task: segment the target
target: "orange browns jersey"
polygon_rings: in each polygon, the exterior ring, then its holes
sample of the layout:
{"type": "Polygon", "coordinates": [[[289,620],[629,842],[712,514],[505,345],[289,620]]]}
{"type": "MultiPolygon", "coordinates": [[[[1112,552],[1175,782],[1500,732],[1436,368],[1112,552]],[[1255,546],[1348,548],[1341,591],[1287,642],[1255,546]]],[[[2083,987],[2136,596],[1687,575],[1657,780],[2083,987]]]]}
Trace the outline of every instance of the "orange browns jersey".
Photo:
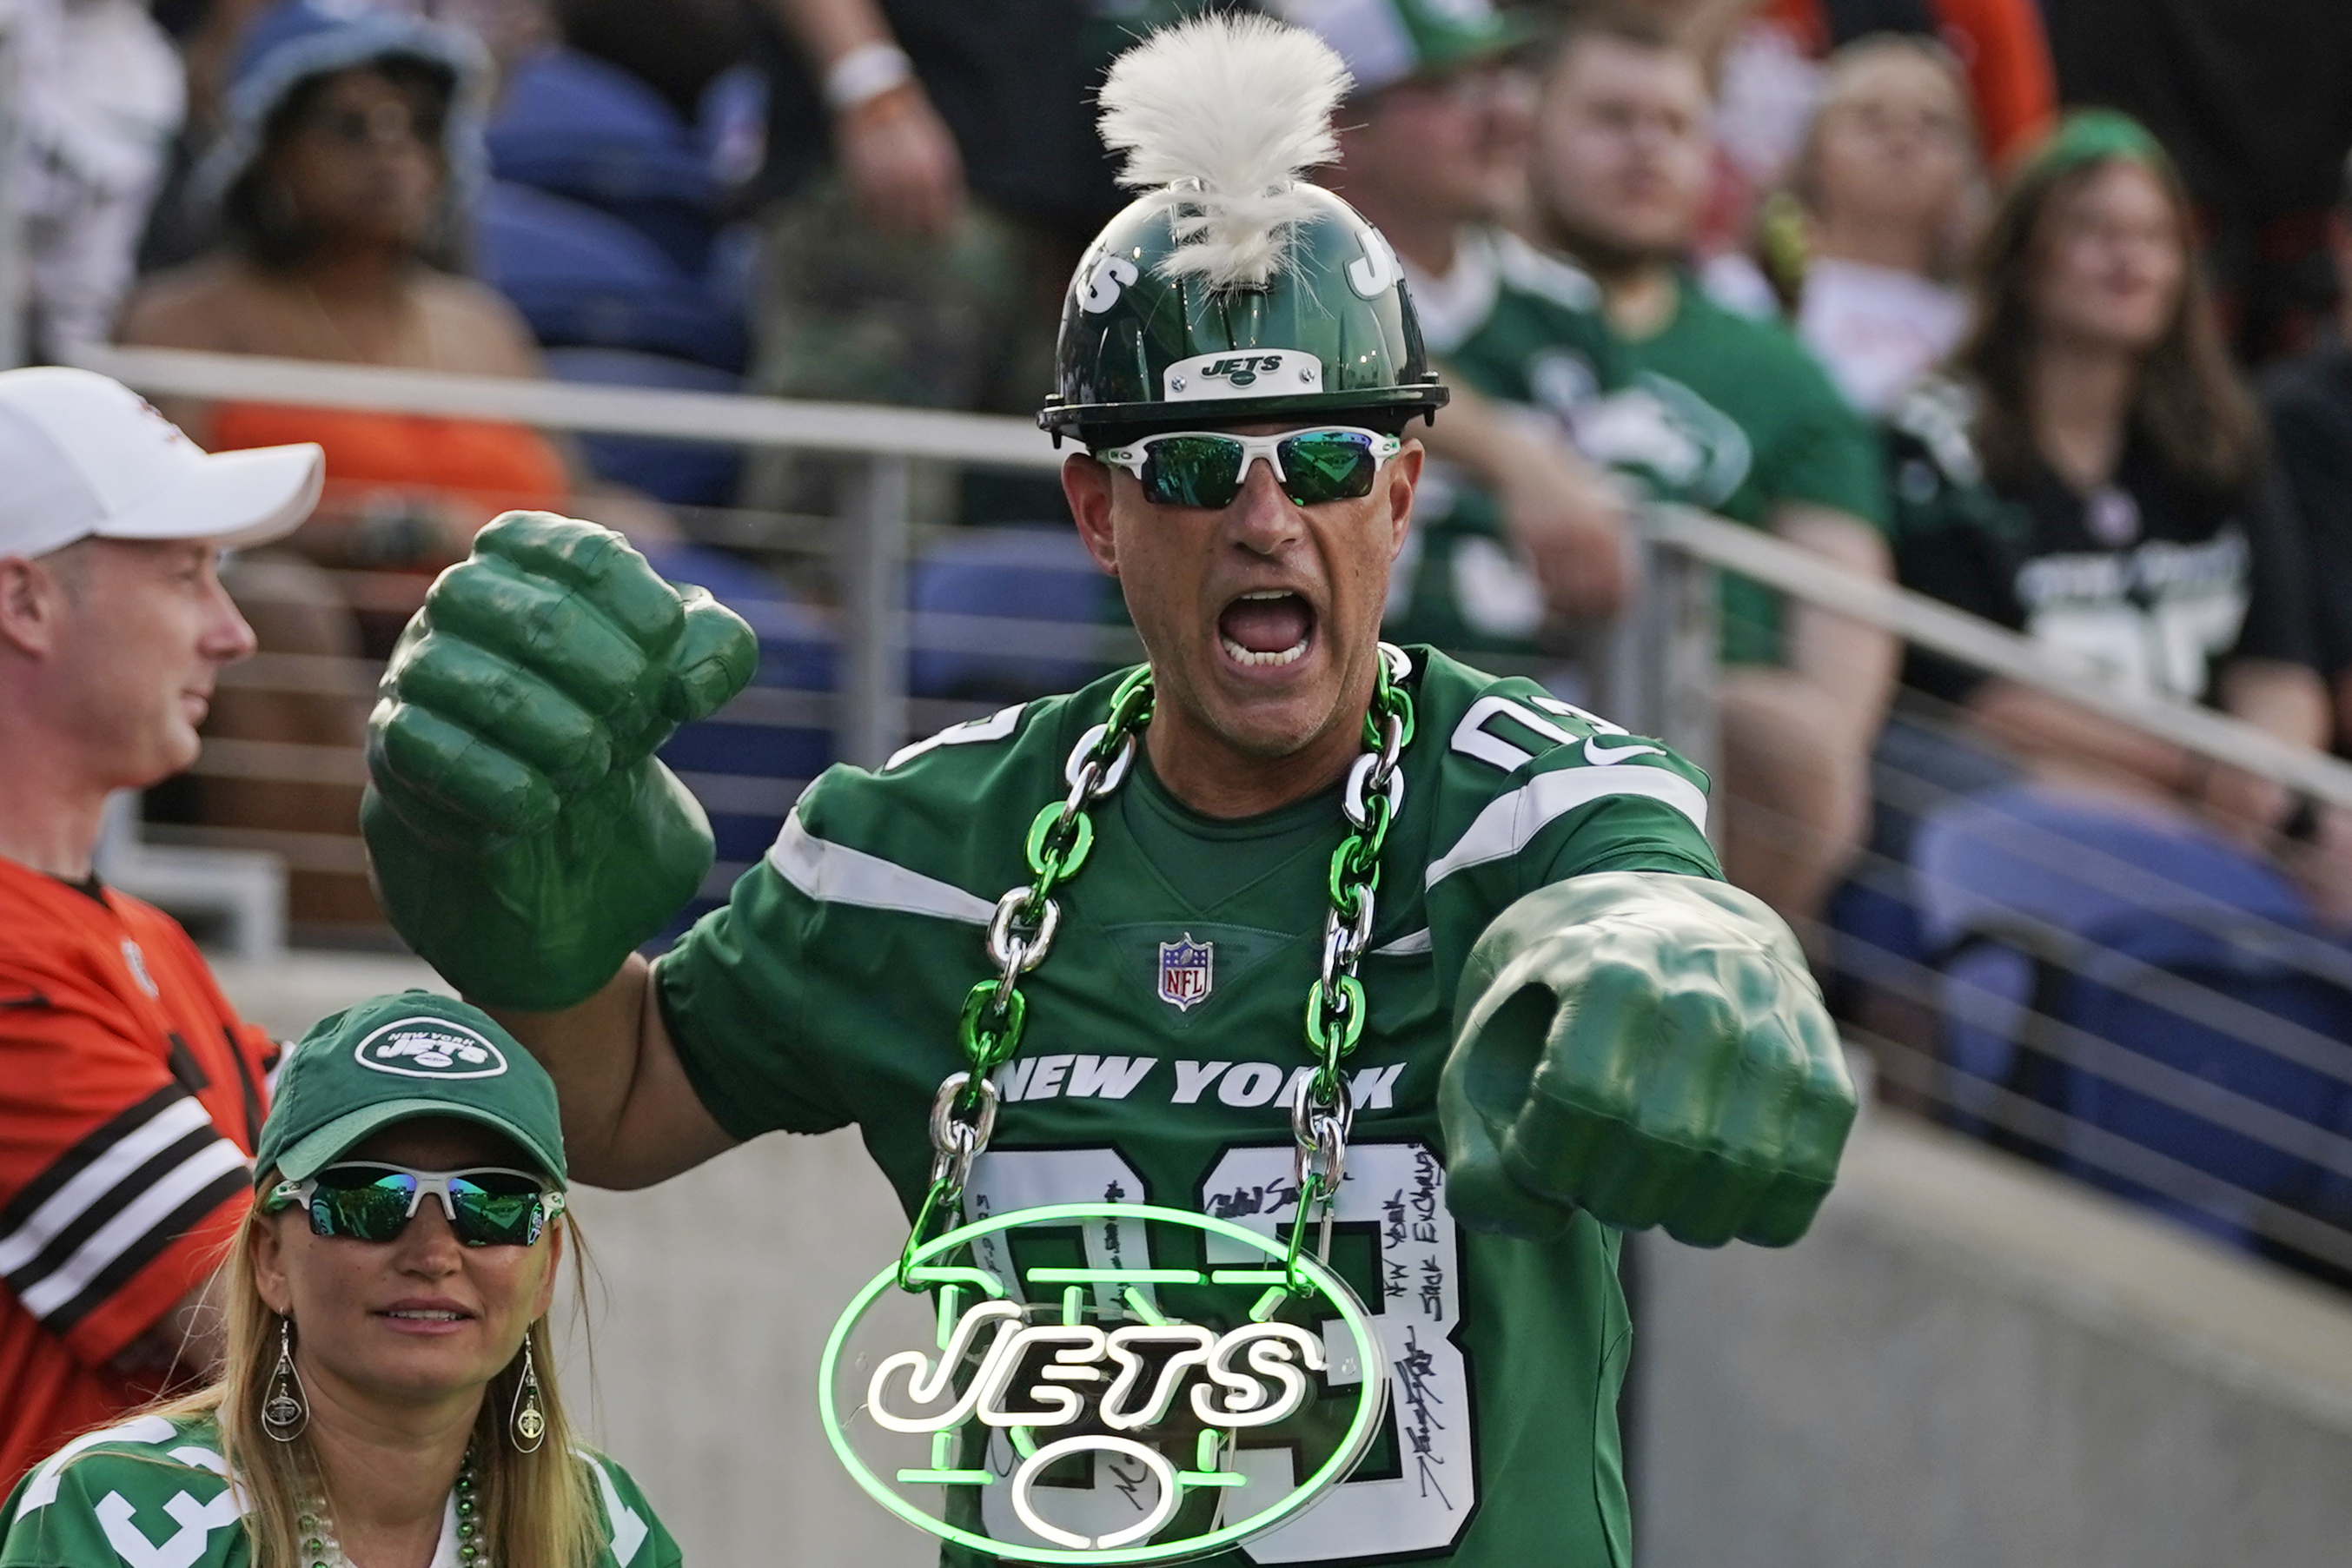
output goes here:
{"type": "Polygon", "coordinates": [[[209,1272],[249,1203],[251,1168],[276,1048],[263,1032],[237,1019],[186,933],[159,910],[111,889],[77,887],[0,858],[0,1489],[79,1430],[108,1422],[151,1393],[108,1366],[209,1272]]]}

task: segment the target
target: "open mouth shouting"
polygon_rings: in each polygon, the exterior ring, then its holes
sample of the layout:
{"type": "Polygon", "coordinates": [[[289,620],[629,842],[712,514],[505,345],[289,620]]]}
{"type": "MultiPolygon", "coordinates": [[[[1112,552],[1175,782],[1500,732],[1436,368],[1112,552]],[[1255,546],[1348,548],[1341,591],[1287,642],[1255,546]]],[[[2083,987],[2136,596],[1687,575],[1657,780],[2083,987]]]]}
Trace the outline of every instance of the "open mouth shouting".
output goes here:
{"type": "Polygon", "coordinates": [[[1261,590],[1244,593],[1227,604],[1217,619],[1218,642],[1229,662],[1247,669],[1275,669],[1295,664],[1306,656],[1313,643],[1316,619],[1313,608],[1304,597],[1289,590],[1261,590]]]}

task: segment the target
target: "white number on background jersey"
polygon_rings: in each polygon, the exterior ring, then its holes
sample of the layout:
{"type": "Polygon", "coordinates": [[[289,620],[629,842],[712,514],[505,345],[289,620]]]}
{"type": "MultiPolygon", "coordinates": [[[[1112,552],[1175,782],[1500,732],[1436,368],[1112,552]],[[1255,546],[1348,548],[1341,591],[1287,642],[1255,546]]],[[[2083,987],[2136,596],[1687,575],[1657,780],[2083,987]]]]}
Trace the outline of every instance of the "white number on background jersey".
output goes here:
{"type": "Polygon", "coordinates": [[[2107,603],[2059,602],[2032,612],[2026,632],[2036,640],[2066,652],[2136,695],[2168,695],[2186,702],[2198,700],[2207,685],[2209,660],[2228,651],[2235,643],[2247,610],[2248,597],[2239,591],[2169,596],[2144,610],[2123,600],[2107,603]]]}
{"type": "MultiPolygon", "coordinates": [[[[1256,1563],[1289,1563],[1438,1551],[1452,1544],[1475,1503],[1467,1365],[1450,1337],[1460,1322],[1460,1249],[1454,1223],[1444,1202],[1444,1171],[1427,1145],[1403,1143],[1351,1145],[1335,1218],[1338,1224],[1373,1226],[1380,1289],[1365,1302],[1388,1356],[1398,1474],[1348,1481],[1330,1504],[1258,1537],[1242,1550],[1256,1563]]],[[[976,1163],[966,1199],[971,1218],[1058,1201],[1149,1201],[1133,1169],[1110,1149],[989,1152],[976,1163]]],[[[1272,1238],[1297,1209],[1289,1145],[1229,1151],[1204,1184],[1203,1211],[1272,1238]]],[[[1057,1490],[1056,1521],[1079,1530],[1117,1528],[1149,1500],[1136,1490],[1145,1476],[1121,1476],[1114,1460],[1097,1463],[1094,1486],[1087,1493],[1057,1490]]],[[[1087,1225],[1082,1242],[1089,1267],[1149,1267],[1148,1241],[1139,1230],[1098,1220],[1087,1225]]],[[[1292,1457],[1288,1449],[1244,1448],[1229,1461],[1246,1475],[1289,1486],[1292,1457]]],[[[997,1540],[1041,1545],[1013,1516],[1004,1488],[982,1491],[985,1526],[997,1540]]],[[[978,1244],[975,1261],[1008,1279],[1014,1277],[1001,1233],[978,1244]]],[[[1003,1432],[992,1435],[988,1465],[1007,1477],[1017,1462],[1003,1432]]],[[[1327,1335],[1335,1383],[1361,1375],[1343,1361],[1344,1335],[1327,1335]]],[[[1210,1239],[1212,1263],[1246,1262],[1242,1248],[1210,1239]]],[[[1108,1286],[1097,1286],[1097,1306],[1116,1312],[1108,1286]]]]}

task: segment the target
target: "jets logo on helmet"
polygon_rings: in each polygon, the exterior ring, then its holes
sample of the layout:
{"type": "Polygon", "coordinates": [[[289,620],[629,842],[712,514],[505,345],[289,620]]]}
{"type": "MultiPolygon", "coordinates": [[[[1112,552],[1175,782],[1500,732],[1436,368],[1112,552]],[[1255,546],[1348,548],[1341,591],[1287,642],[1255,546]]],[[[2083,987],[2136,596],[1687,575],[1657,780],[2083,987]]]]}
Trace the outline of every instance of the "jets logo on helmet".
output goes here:
{"type": "Polygon", "coordinates": [[[1307,171],[1337,160],[1331,117],[1351,81],[1337,53],[1312,33],[1258,16],[1212,15],[1156,33],[1115,63],[1100,96],[1104,141],[1126,156],[1120,182],[1141,193],[1098,234],[1074,275],[1057,344],[1056,387],[1038,418],[1049,432],[1093,441],[1124,428],[1182,419],[1200,400],[1216,400],[1219,421],[1405,418],[1432,413],[1448,395],[1430,371],[1400,263],[1386,239],[1343,200],[1307,181],[1307,171]]]}

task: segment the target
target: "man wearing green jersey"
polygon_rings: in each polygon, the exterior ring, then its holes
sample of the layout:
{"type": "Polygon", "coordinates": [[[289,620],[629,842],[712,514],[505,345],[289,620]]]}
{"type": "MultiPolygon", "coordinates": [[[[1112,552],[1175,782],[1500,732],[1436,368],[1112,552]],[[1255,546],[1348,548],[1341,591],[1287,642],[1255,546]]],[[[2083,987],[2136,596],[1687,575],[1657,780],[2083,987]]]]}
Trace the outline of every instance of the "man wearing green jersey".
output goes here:
{"type": "Polygon", "coordinates": [[[1432,456],[1420,494],[1415,529],[1395,571],[1387,622],[1397,634],[1463,651],[1525,652],[1534,641],[1555,646],[1570,622],[1616,614],[1628,590],[1624,497],[1538,408],[1582,406],[1599,386],[1622,381],[1592,283],[1572,266],[1539,254],[1496,221],[1524,193],[1526,78],[1505,64],[1524,29],[1475,0],[1283,0],[1285,19],[1315,31],[1346,59],[1355,80],[1339,136],[1339,162],[1322,180],[1366,215],[1396,249],[1429,353],[1454,380],[1454,406],[1486,396],[1529,409],[1528,419],[1452,419],[1425,435],[1432,456]]]}
{"type": "MultiPolygon", "coordinates": [[[[1105,89],[1106,131],[1143,195],[1102,232],[1072,278],[1045,424],[1076,444],[1063,481],[1081,537],[1124,589],[1149,667],[971,722],[907,747],[878,770],[829,769],[721,909],[652,964],[632,951],[690,895],[711,860],[698,810],[650,753],[677,724],[723,703],[750,674],[749,633],[707,597],[665,585],[614,534],[543,515],[509,516],[437,585],[396,655],[373,721],[366,830],[387,909],[419,952],[508,1023],[557,1078],[574,1170],[611,1186],[654,1183],[761,1133],[856,1125],[912,1217],[939,1188],[928,1118],[984,1036],[1013,1047],[993,1071],[994,1129],[956,1200],[968,1217],[1063,1201],[1150,1202],[1279,1235],[1300,1210],[1293,1112],[1319,1103],[1319,1041],[1355,1037],[1328,1090],[1354,1116],[1330,1217],[1354,1239],[1351,1282],[1374,1314],[1393,1390],[1381,1437],[1333,1502],[1255,1537],[1217,1563],[1623,1563],[1630,1552],[1614,1408],[1630,1334],[1615,1270],[1622,1231],[1655,1225],[1696,1245],[1796,1240],[1828,1189],[1854,1107],[1834,1036],[1790,933],[1756,900],[1720,883],[1705,836],[1706,779],[1669,752],[1517,682],[1376,640],[1391,562],[1407,537],[1423,452],[1405,429],[1442,404],[1389,244],[1357,212],[1297,177],[1327,156],[1339,65],[1301,34],[1255,21],[1212,20],[1157,37],[1124,60],[1105,89]]],[[[1186,1239],[1151,1225],[1116,1247],[1181,1265],[1186,1239]]],[[[1021,1541],[996,1487],[973,1505],[991,1537],[1021,1541]]],[[[1100,1474],[1067,1487],[1111,1511],[1131,1504],[1100,1474]]]]}
{"type": "MultiPolygon", "coordinates": [[[[1449,280],[1439,296],[1415,281],[1416,303],[1447,300],[1427,334],[1440,361],[1491,400],[1459,407],[1445,444],[1491,493],[1524,466],[1507,443],[1532,419],[1657,498],[1688,503],[1780,535],[1867,575],[1888,576],[1884,495],[1874,440],[1803,348],[1780,327],[1736,316],[1711,301],[1681,267],[1708,187],[1707,88],[1697,59],[1642,22],[1601,16],[1576,20],[1548,48],[1535,119],[1531,192],[1538,225],[1588,273],[1559,261],[1492,269],[1496,281],[1474,287],[1449,280]]],[[[1800,609],[1784,617],[1778,595],[1735,577],[1725,580],[1722,707],[1727,789],[1727,858],[1733,878],[1793,917],[1812,915],[1857,841],[1866,803],[1865,759],[1891,685],[1894,644],[1880,633],[1800,609]]],[[[1391,624],[1450,639],[1457,620],[1476,631],[1478,603],[1517,604],[1531,625],[1537,588],[1553,610],[1572,613],[1546,576],[1505,570],[1439,580],[1423,568],[1391,624]]],[[[1455,507],[1444,532],[1476,536],[1483,521],[1475,507],[1455,507]]],[[[1484,562],[1494,547],[1448,543],[1449,558],[1484,562]]]]}

